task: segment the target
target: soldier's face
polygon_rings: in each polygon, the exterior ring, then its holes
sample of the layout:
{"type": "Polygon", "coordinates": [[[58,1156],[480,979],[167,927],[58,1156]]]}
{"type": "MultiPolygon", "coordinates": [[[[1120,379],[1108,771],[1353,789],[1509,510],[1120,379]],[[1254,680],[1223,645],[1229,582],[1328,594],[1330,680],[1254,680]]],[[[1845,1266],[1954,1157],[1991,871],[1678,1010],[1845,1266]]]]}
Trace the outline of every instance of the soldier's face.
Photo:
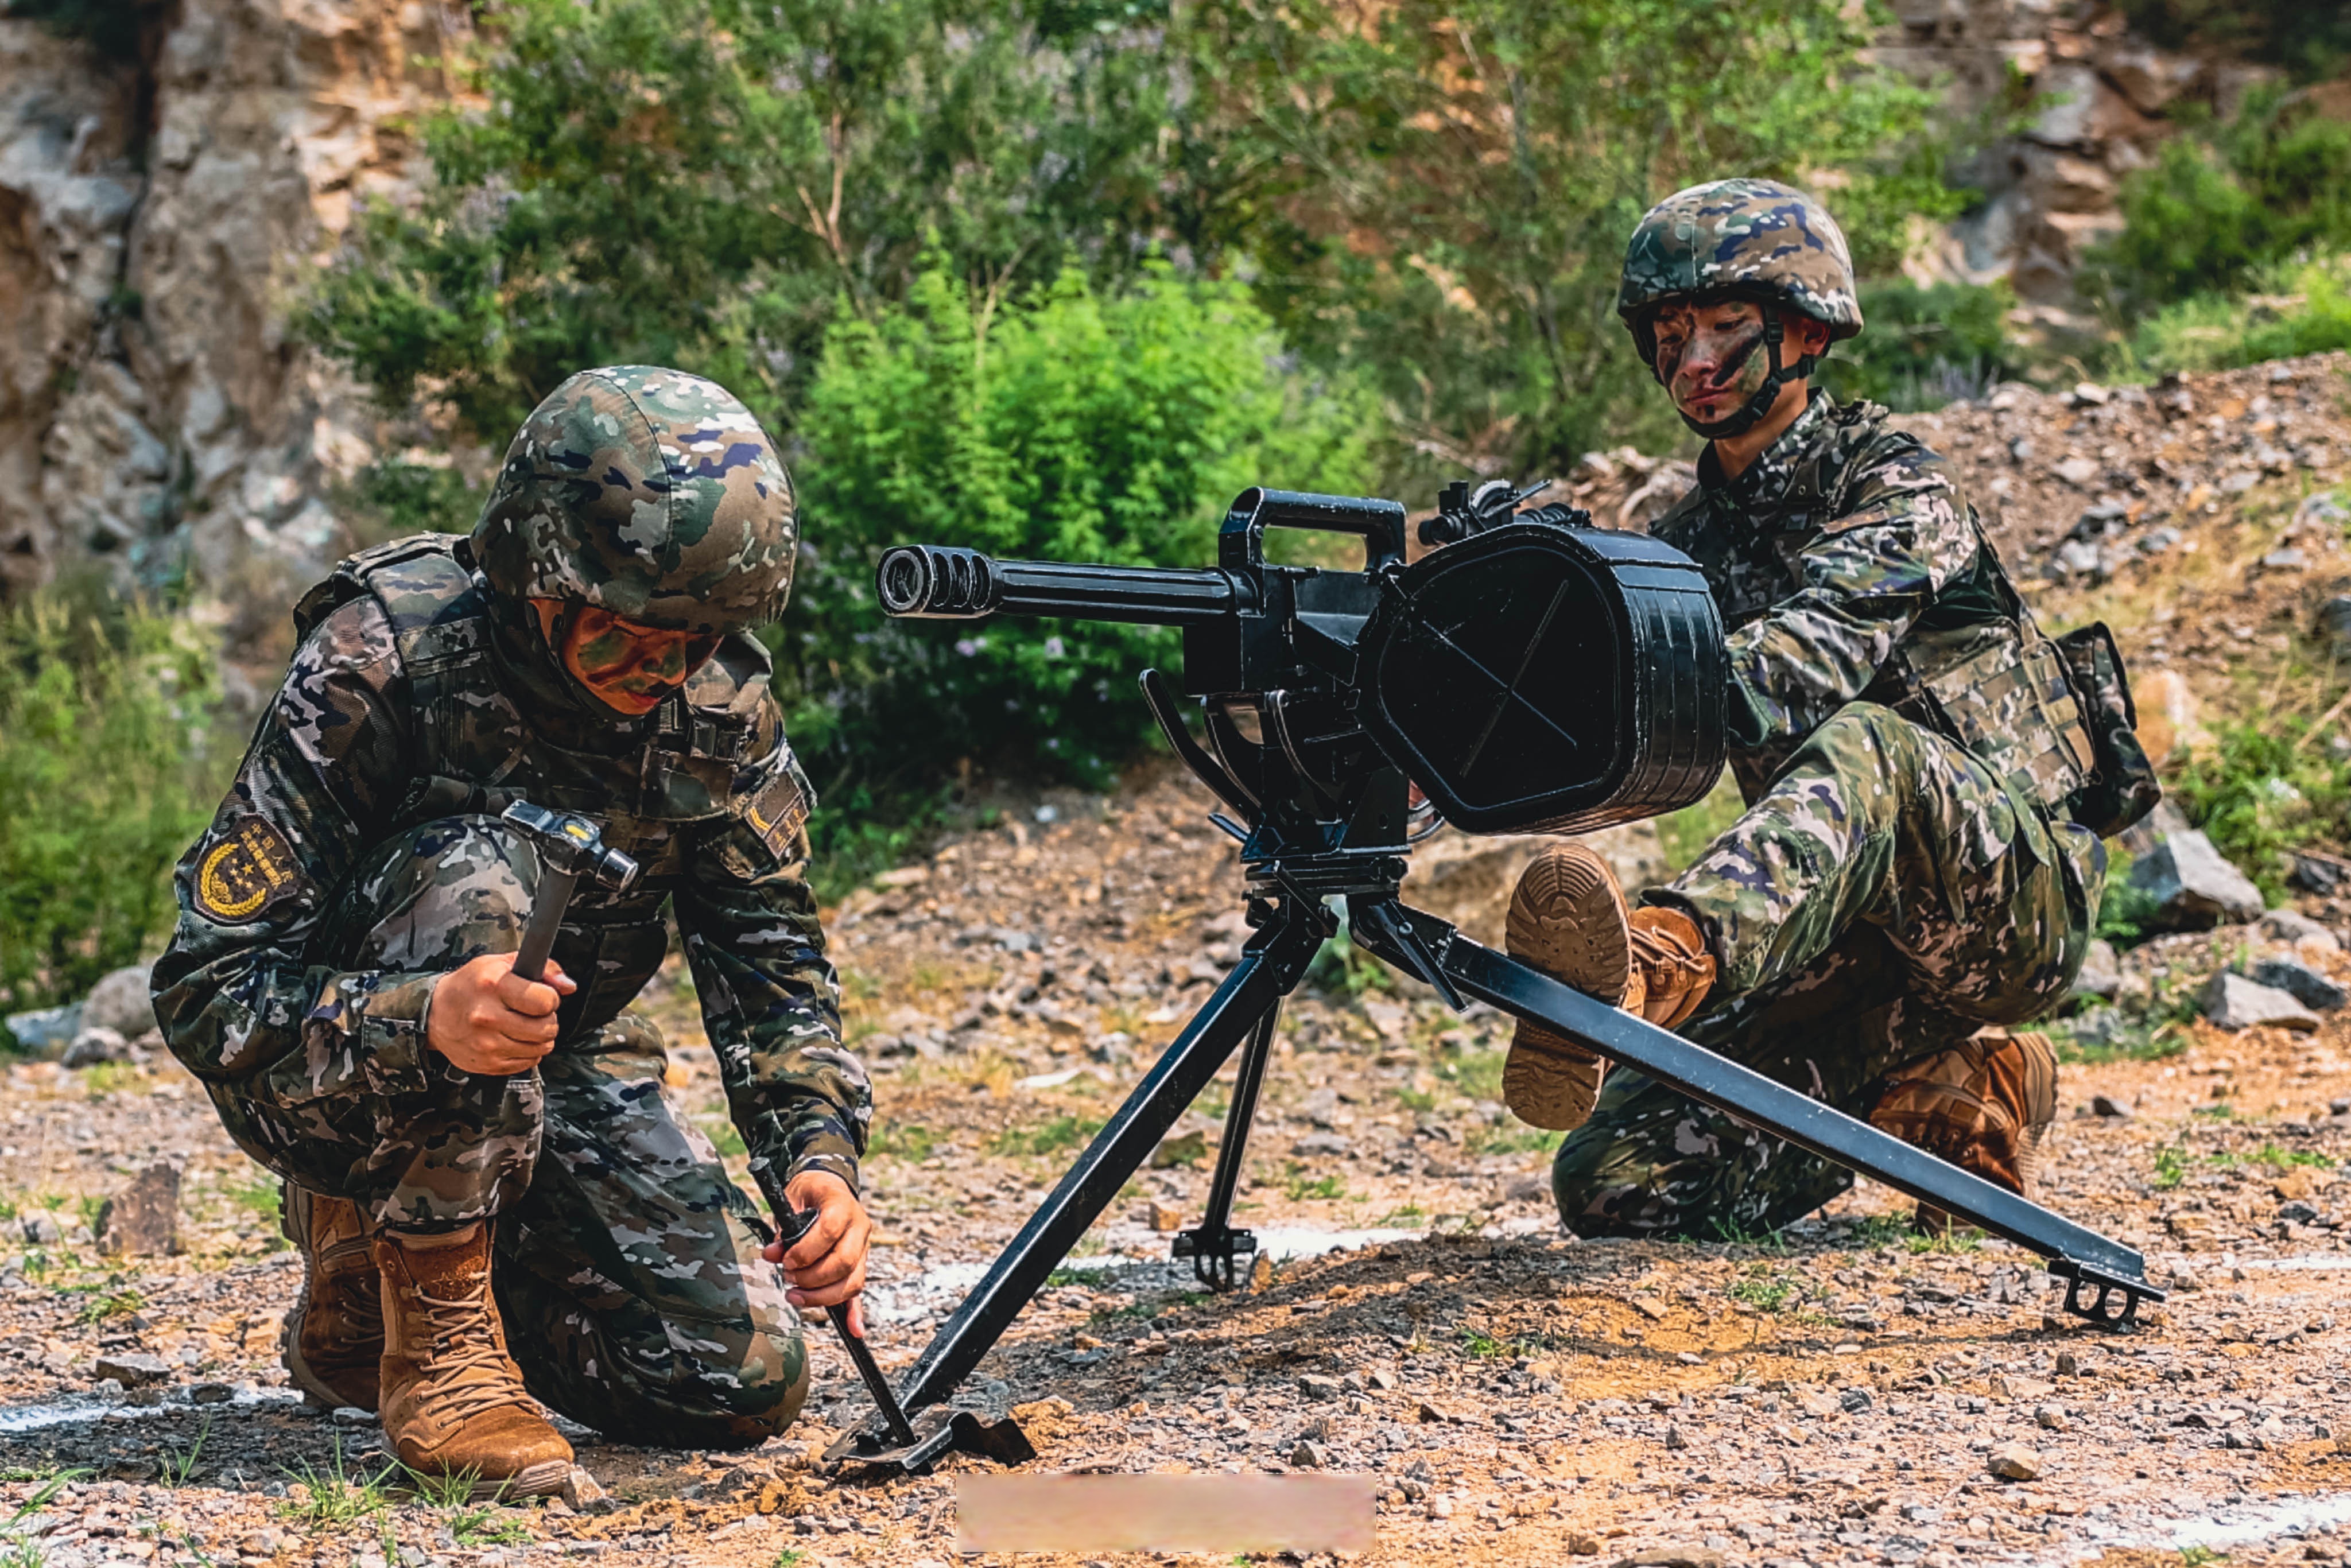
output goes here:
{"type": "MultiPolygon", "coordinates": [[[[598,607],[580,607],[562,632],[558,651],[567,669],[600,700],[621,713],[634,716],[649,712],[678,688],[714,654],[719,637],[642,626],[598,607]]],[[[532,600],[547,637],[555,643],[564,606],[557,600],[532,600]]]]}
{"type": "MultiPolygon", "coordinates": [[[[1673,301],[1661,308],[1656,317],[1656,371],[1679,411],[1690,420],[1708,424],[1732,415],[1761,389],[1771,372],[1771,357],[1765,341],[1763,308],[1748,299],[1705,302],[1673,301]]],[[[1826,329],[1807,317],[1783,313],[1783,358],[1790,360],[1826,347],[1826,329]]]]}

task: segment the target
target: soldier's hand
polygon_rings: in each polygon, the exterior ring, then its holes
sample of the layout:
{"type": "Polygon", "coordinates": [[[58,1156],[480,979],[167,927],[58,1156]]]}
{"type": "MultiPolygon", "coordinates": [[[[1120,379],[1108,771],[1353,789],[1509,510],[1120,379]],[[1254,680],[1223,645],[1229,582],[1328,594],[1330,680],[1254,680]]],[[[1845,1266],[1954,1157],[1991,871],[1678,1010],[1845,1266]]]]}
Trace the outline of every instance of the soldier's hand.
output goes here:
{"type": "Polygon", "coordinates": [[[837,1176],[814,1170],[803,1172],[788,1185],[786,1193],[798,1210],[816,1209],[817,1220],[788,1252],[779,1239],[769,1243],[763,1253],[769,1261],[781,1263],[788,1284],[787,1300],[796,1306],[822,1307],[847,1301],[851,1333],[861,1338],[865,1334],[859,1295],[865,1281],[866,1256],[872,1231],[872,1220],[848,1184],[837,1176]]]}
{"type": "Polygon", "coordinates": [[[514,954],[485,955],[442,977],[435,985],[427,1015],[427,1043],[465,1072],[486,1075],[507,1075],[529,1071],[555,1043],[560,999],[578,988],[551,959],[540,982],[525,982],[513,975],[514,954]]]}

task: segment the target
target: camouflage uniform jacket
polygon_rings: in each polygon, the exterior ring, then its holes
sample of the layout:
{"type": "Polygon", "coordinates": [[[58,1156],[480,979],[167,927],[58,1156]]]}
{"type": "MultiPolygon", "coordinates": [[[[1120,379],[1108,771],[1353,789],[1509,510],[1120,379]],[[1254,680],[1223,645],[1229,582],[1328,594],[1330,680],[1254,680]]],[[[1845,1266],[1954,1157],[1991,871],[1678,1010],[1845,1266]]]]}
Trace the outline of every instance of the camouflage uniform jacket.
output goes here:
{"type": "Polygon", "coordinates": [[[564,1002],[559,1047],[580,1041],[620,1014],[660,965],[668,945],[661,907],[672,900],[737,1124],[753,1155],[789,1172],[824,1167],[854,1184],[872,1110],[864,1070],[841,1045],[838,990],[805,873],[810,791],[782,734],[765,651],[748,636],[730,636],[682,692],[640,720],[595,710],[522,632],[521,612],[483,588],[464,539],[424,535],[350,559],[296,612],[304,638],[211,829],[177,867],[178,930],[155,977],[159,1013],[173,1052],[217,1092],[276,1062],[313,1031],[329,1031],[358,1071],[389,1092],[453,1069],[425,1048],[422,1025],[436,973],[340,972],[316,961],[311,946],[361,856],[397,831],[423,821],[497,810],[517,797],[591,816],[644,873],[624,895],[581,887],[553,951],[580,989],[564,1002]]]}
{"type": "Polygon", "coordinates": [[[2054,647],[2039,634],[1942,457],[1890,422],[1886,409],[1865,402],[1841,404],[1817,392],[1798,420],[1738,476],[1725,480],[1709,444],[1699,462],[1699,485],[1650,529],[1697,560],[1725,619],[1735,686],[1729,710],[1731,767],[1747,800],[1756,800],[1808,735],[1851,701],[1878,702],[1965,746],[2027,800],[2052,810],[2082,787],[2090,768],[2089,739],[2054,647]]]}

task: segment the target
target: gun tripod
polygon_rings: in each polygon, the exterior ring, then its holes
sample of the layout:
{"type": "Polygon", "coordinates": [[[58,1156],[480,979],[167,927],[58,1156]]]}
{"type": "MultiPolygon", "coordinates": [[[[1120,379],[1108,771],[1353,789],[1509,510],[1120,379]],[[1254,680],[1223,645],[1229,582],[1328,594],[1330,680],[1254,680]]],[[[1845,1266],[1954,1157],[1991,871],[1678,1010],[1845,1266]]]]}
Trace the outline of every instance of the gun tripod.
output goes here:
{"type": "MultiPolygon", "coordinates": [[[[1582,994],[1399,902],[1410,828],[1402,773],[1376,768],[1343,800],[1308,785],[1302,798],[1321,802],[1311,821],[1275,805],[1269,772],[1254,771],[1255,791],[1190,737],[1156,672],[1144,676],[1144,691],[1178,755],[1249,826],[1218,813],[1212,820],[1242,841],[1252,936],[1238,961],[923,1352],[903,1391],[910,1410],[946,1400],[1237,1049],[1243,1051],[1202,1222],[1175,1238],[1174,1250],[1211,1290],[1234,1289],[1257,1240],[1229,1221],[1282,1000],[1300,985],[1322,942],[1339,929],[1326,899],[1345,900],[1353,942],[1436,989],[1457,1011],[1474,997],[1518,1018],[1543,1021],[1611,1060],[2038,1253],[2067,1284],[2066,1310],[2107,1328],[2130,1325],[2141,1299],[2160,1301],[2137,1252],[1628,1013],[1582,994]]],[[[1220,754],[1238,748],[1230,719],[1211,714],[1209,733],[1220,754]]],[[[881,1439],[861,1428],[834,1446],[844,1456],[881,1439]]],[[[1261,748],[1271,756],[1301,749],[1283,734],[1261,748]]]]}

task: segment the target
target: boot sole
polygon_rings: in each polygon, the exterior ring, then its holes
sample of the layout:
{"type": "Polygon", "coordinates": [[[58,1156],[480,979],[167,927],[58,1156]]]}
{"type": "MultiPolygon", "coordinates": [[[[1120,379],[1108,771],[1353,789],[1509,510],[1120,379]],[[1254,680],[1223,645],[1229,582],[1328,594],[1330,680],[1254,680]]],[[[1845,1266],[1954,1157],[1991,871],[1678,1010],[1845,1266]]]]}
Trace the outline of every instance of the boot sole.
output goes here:
{"type": "Polygon", "coordinates": [[[549,1460],[528,1467],[510,1479],[502,1480],[477,1479],[470,1489],[468,1501],[487,1501],[523,1497],[551,1496],[563,1490],[575,1467],[571,1460],[549,1460]]]}
{"type": "MultiPolygon", "coordinates": [[[[1544,852],[1526,869],[1513,892],[1506,928],[1506,950],[1514,957],[1586,994],[1617,1006],[1624,999],[1631,977],[1631,936],[1627,911],[1614,873],[1602,858],[1580,844],[1544,852]]],[[[1549,1028],[1520,1019],[1504,1068],[1502,1084],[1506,1106],[1523,1123],[1547,1130],[1566,1131],[1581,1125],[1592,1114],[1605,1066],[1598,1058],[1549,1028]]]]}

